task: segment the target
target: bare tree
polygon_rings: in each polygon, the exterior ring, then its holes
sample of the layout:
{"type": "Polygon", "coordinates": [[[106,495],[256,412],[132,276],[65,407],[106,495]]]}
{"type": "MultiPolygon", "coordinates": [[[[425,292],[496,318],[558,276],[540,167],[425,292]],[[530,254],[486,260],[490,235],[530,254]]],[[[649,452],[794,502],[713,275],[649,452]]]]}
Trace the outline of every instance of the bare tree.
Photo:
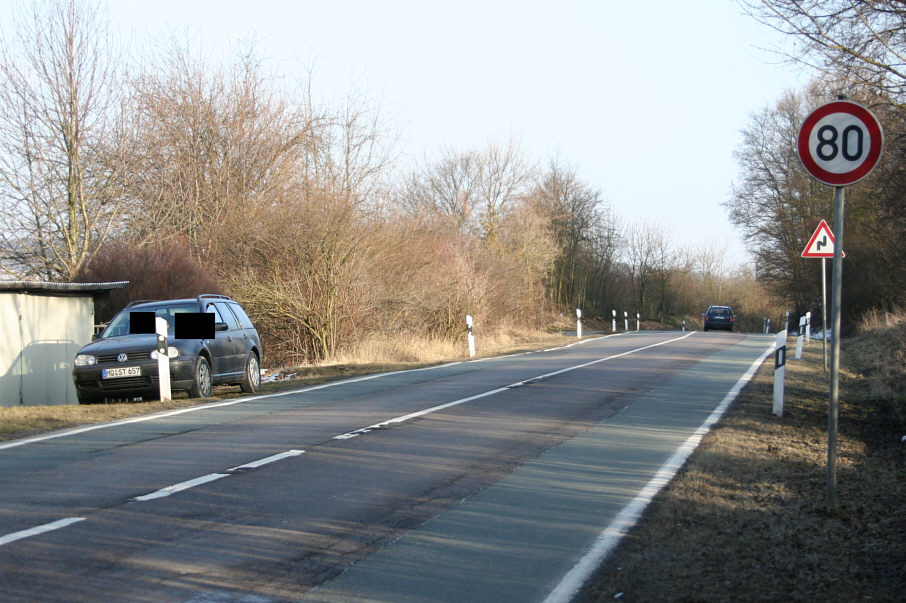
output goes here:
{"type": "Polygon", "coordinates": [[[186,236],[196,254],[210,260],[219,253],[222,235],[234,236],[227,227],[247,228],[255,222],[256,212],[284,198],[297,179],[311,139],[312,116],[287,102],[287,95],[272,86],[259,59],[251,49],[241,50],[236,60],[226,65],[212,64],[193,53],[192,48],[175,40],[159,54],[162,64],[134,81],[134,129],[139,159],[130,197],[135,201],[129,208],[129,238],[138,243],[175,234],[186,236]]]}
{"type": "Polygon", "coordinates": [[[798,130],[802,121],[817,101],[816,95],[788,93],[774,106],[753,114],[750,124],[743,132],[743,141],[736,153],[741,175],[727,204],[731,221],[742,229],[745,236],[754,249],[759,277],[770,284],[776,294],[787,299],[800,309],[807,308],[815,294],[815,277],[805,272],[806,264],[801,261],[800,254],[810,234],[821,219],[832,215],[832,196],[827,187],[818,183],[806,174],[795,152],[798,130]]]}
{"type": "Polygon", "coordinates": [[[794,37],[799,44],[794,53],[788,53],[790,59],[817,69],[836,78],[841,76],[859,88],[870,87],[897,104],[906,103],[906,5],[900,0],[744,0],[743,4],[751,15],[779,31],[794,37]]]}
{"type": "Polygon", "coordinates": [[[360,206],[373,206],[382,185],[382,179],[396,157],[397,137],[382,126],[380,107],[358,90],[352,88],[338,108],[319,108],[314,106],[309,88],[304,106],[312,124],[305,131],[310,139],[306,147],[309,153],[307,161],[307,178],[330,183],[330,187],[335,189],[335,195],[345,203],[360,206]]]}
{"type": "Polygon", "coordinates": [[[663,226],[649,223],[637,223],[629,227],[626,234],[626,258],[631,270],[635,294],[634,305],[637,312],[663,320],[668,311],[670,304],[669,278],[672,265],[672,246],[669,234],[663,226]]]}
{"type": "Polygon", "coordinates": [[[726,274],[728,266],[727,255],[729,244],[726,240],[719,242],[713,240],[701,244],[694,249],[691,257],[695,272],[700,275],[704,288],[703,293],[717,304],[721,304],[724,292],[724,284],[728,275],[726,274]]]}
{"type": "Polygon", "coordinates": [[[424,211],[447,219],[462,233],[477,236],[488,242],[493,242],[496,237],[507,212],[525,196],[533,171],[531,165],[523,158],[518,144],[511,140],[504,145],[489,144],[486,149],[461,152],[450,149],[444,150],[439,159],[412,173],[408,178],[401,194],[401,200],[414,216],[424,211]]]}
{"type": "Polygon", "coordinates": [[[549,166],[541,175],[535,185],[532,195],[536,210],[548,220],[558,251],[550,286],[552,298],[557,305],[578,307],[585,303],[589,277],[594,273],[591,269],[594,248],[601,240],[610,240],[610,234],[600,238],[597,233],[608,232],[601,229],[611,222],[611,217],[607,215],[601,193],[580,180],[574,169],[562,165],[553,159],[549,166]]]}
{"type": "Polygon", "coordinates": [[[507,215],[526,194],[526,188],[534,172],[533,167],[524,159],[518,144],[511,138],[505,145],[489,145],[479,158],[480,176],[478,189],[479,213],[479,222],[481,226],[481,236],[487,242],[493,242],[498,236],[503,222],[507,215]]]}
{"type": "Polygon", "coordinates": [[[22,9],[14,20],[15,34],[5,34],[0,52],[0,270],[21,277],[72,279],[114,228],[122,202],[128,154],[123,149],[119,68],[104,18],[96,5],[78,0],[45,0],[22,9]]]}

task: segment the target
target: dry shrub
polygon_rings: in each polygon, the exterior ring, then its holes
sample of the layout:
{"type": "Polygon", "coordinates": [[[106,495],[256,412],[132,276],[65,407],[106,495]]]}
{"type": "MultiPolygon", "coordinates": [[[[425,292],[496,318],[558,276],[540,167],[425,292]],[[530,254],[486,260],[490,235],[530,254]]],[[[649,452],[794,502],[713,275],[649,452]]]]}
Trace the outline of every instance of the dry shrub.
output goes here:
{"type": "Polygon", "coordinates": [[[407,333],[416,338],[431,339],[455,338],[459,332],[464,331],[466,313],[478,317],[484,313],[484,299],[487,288],[487,276],[473,240],[454,231],[442,222],[403,219],[388,220],[381,225],[382,233],[372,233],[375,242],[369,252],[363,289],[368,295],[368,316],[363,316],[360,325],[369,332],[395,337],[397,333],[407,333]]]}
{"type": "Polygon", "coordinates": [[[76,282],[130,281],[124,289],[112,291],[109,295],[99,298],[95,305],[95,318],[99,323],[109,320],[130,301],[138,299],[171,299],[197,296],[203,293],[222,293],[222,289],[208,269],[194,258],[185,242],[177,237],[143,245],[136,245],[114,240],[109,242],[94,255],[76,277],[76,282]]]}
{"type": "Polygon", "coordinates": [[[895,306],[892,310],[878,309],[871,310],[863,314],[860,319],[858,325],[858,331],[861,333],[880,333],[898,327],[906,322],[906,310],[895,306]]]}

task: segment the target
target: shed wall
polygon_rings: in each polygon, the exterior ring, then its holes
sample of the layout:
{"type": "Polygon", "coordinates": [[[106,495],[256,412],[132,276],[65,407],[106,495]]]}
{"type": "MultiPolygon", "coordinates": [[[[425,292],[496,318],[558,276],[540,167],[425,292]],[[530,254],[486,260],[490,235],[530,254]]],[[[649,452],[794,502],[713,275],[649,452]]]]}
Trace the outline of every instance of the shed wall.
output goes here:
{"type": "Polygon", "coordinates": [[[71,375],[73,358],[80,347],[92,340],[94,304],[91,296],[54,296],[16,292],[0,292],[0,406],[77,404],[77,399],[71,375]]]}

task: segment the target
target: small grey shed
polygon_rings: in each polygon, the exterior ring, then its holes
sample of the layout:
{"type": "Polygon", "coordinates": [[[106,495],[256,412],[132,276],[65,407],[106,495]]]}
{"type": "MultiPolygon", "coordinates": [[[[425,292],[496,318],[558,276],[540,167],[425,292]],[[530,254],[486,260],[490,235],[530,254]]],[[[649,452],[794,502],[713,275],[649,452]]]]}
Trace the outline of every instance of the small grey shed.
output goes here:
{"type": "Polygon", "coordinates": [[[25,281],[0,281],[0,406],[76,404],[77,400],[71,374],[74,356],[80,347],[91,341],[94,328],[94,298],[126,286],[128,281],[102,283],[60,283],[25,281]]]}

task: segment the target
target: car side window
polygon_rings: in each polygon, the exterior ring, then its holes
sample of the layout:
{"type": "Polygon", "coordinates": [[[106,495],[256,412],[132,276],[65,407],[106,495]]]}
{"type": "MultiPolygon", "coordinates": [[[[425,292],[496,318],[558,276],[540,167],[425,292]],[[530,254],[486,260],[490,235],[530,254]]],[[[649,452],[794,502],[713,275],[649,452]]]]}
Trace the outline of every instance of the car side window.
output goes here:
{"type": "Polygon", "coordinates": [[[206,308],[206,313],[213,313],[215,316],[215,322],[225,322],[220,312],[217,308],[213,303],[209,303],[206,308]]]}
{"type": "Polygon", "coordinates": [[[242,328],[252,328],[252,322],[248,316],[244,311],[239,304],[235,303],[230,303],[229,306],[232,309],[242,326],[242,328]]]}
{"type": "Polygon", "coordinates": [[[228,325],[230,330],[237,330],[241,328],[236,318],[227,306],[221,303],[215,303],[214,305],[222,317],[224,322],[228,325]]]}

